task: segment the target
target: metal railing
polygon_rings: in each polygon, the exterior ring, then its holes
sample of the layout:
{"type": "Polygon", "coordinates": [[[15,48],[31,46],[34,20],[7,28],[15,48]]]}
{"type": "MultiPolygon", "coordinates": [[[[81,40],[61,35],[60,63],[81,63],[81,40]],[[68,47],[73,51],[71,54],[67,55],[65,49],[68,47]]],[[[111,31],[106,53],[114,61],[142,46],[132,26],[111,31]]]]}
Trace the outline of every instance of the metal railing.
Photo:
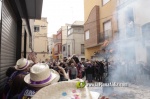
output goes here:
{"type": "Polygon", "coordinates": [[[138,24],[133,24],[133,26],[132,27],[128,27],[128,26],[120,28],[116,34],[115,32],[115,41],[120,41],[134,39],[134,40],[138,39],[142,39],[142,37],[141,26],[137,25],[138,24]]]}
{"type": "Polygon", "coordinates": [[[102,32],[98,34],[98,39],[99,41],[97,42],[102,43],[106,40],[110,40],[109,41],[113,39],[113,34],[112,30],[109,30],[102,32]]]}

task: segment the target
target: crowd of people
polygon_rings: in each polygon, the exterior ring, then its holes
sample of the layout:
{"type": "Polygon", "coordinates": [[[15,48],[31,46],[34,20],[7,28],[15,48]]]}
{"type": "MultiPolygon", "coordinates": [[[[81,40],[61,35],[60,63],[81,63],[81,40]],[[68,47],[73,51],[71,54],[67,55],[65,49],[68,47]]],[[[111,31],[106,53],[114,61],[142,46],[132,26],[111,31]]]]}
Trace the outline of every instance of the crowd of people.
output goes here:
{"type": "MultiPolygon", "coordinates": [[[[16,65],[14,66],[9,67],[7,71],[6,70],[6,75],[8,78],[5,84],[1,97],[3,99],[28,99],[32,98],[35,94],[36,93],[44,87],[49,85],[53,85],[55,83],[66,81],[68,82],[72,80],[76,80],[77,78],[86,80],[88,83],[97,82],[113,82],[113,81],[117,82],[122,81],[131,83],[136,81],[137,78],[140,78],[140,75],[149,75],[148,69],[141,69],[144,68],[148,68],[142,65],[142,63],[138,64],[134,64],[136,63],[132,61],[130,62],[119,62],[110,61],[112,62],[104,61],[93,61],[89,60],[83,61],[79,61],[78,57],[75,56],[77,55],[72,55],[72,57],[66,58],[60,61],[61,60],[54,61],[50,61],[47,59],[43,62],[41,63],[37,61],[36,53],[32,52],[28,55],[28,59],[24,58],[19,59],[16,63],[16,65]]],[[[72,98],[75,99],[80,99],[78,98],[72,98]]],[[[104,99],[102,98],[101,98],[99,99],[104,99]]]]}
{"type": "MultiPolygon", "coordinates": [[[[61,73],[58,71],[57,66],[58,64],[65,69],[66,73],[68,74],[70,79],[81,78],[86,78],[87,82],[91,83],[91,82],[95,81],[102,82],[103,78],[103,75],[106,71],[107,73],[107,68],[104,61],[92,61],[88,60],[84,61],[79,61],[79,60],[74,54],[73,57],[68,59],[66,58],[65,57],[63,61],[56,61],[52,62],[46,61],[45,64],[46,62],[49,66],[49,68],[53,69],[59,72],[61,76],[61,73]]],[[[61,78],[62,76],[61,80],[65,80],[62,75],[61,78]]]]}
{"type": "MultiPolygon", "coordinates": [[[[85,77],[90,84],[93,80],[102,81],[102,77],[104,72],[105,72],[103,62],[96,61],[94,62],[88,60],[84,62],[80,62],[78,58],[74,55],[72,57],[68,58],[64,58],[64,60],[62,61],[58,61],[52,62],[48,61],[48,60],[42,63],[39,63],[36,59],[36,53],[33,52],[29,54],[28,59],[24,58],[22,58],[17,61],[15,66],[11,67],[10,66],[6,72],[6,75],[8,78],[5,84],[2,95],[1,99],[28,99],[32,98],[35,94],[36,93],[44,87],[59,82],[65,81],[70,82],[71,80],[75,82],[76,78],[83,78],[85,77]]],[[[76,97],[75,94],[73,99],[80,99],[76,97]]],[[[89,96],[86,97],[90,97],[90,95],[88,94],[89,96]]],[[[93,98],[89,98],[87,99],[91,99],[93,98]]],[[[80,98],[83,99],[85,98],[80,98]]]]}

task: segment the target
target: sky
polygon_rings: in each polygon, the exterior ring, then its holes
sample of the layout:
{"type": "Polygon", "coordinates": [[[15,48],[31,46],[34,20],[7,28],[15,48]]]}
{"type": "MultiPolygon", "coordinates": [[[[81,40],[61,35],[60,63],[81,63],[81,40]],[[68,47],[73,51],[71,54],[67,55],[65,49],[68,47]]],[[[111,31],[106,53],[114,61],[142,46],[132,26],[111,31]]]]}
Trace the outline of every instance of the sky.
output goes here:
{"type": "Polygon", "coordinates": [[[75,21],[84,21],[84,0],[43,0],[42,17],[47,17],[48,25],[48,36],[52,36],[52,34],[56,34],[57,32],[61,27],[61,26],[65,26],[66,22],[67,24],[71,24],[75,21]]]}

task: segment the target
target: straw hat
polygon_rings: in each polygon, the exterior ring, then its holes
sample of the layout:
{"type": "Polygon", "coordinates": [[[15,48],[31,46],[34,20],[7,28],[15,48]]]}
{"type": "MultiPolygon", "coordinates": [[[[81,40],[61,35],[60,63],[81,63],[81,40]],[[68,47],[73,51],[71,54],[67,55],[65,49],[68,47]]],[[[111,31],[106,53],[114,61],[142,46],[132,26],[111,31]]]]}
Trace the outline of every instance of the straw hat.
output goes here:
{"type": "Polygon", "coordinates": [[[58,82],[58,81],[60,77],[58,73],[59,72],[54,71],[56,70],[49,69],[49,66],[47,64],[43,63],[38,63],[34,65],[33,65],[30,70],[30,74],[26,75],[24,79],[25,82],[29,85],[33,87],[42,87],[53,83],[58,82]]]}
{"type": "Polygon", "coordinates": [[[80,81],[71,80],[69,81],[67,81],[59,82],[55,84],[47,86],[39,90],[32,98],[33,99],[92,99],[92,97],[87,87],[86,86],[83,88],[77,88],[76,84],[80,81]]]}
{"type": "Polygon", "coordinates": [[[30,60],[25,59],[27,58],[22,58],[18,60],[15,67],[16,70],[23,70],[27,68],[30,64],[30,63],[34,63],[30,60]]]}

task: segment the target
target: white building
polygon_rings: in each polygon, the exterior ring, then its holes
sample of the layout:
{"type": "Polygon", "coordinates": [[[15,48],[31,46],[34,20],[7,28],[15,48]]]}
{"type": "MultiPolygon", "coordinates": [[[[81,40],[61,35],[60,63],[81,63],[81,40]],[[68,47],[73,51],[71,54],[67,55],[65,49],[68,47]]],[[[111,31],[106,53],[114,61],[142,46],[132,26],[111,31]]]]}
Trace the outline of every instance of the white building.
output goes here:
{"type": "Polygon", "coordinates": [[[63,57],[67,57],[67,26],[63,26],[61,27],[62,31],[62,53],[63,57]]]}
{"type": "Polygon", "coordinates": [[[118,0],[118,8],[117,6],[118,12],[118,18],[119,36],[119,40],[117,40],[121,54],[123,53],[126,56],[122,58],[130,59],[134,59],[137,63],[140,61],[144,62],[149,64],[150,62],[150,10],[149,10],[150,8],[149,3],[150,5],[150,0],[118,0]]]}
{"type": "Polygon", "coordinates": [[[78,55],[79,60],[85,60],[85,57],[84,52],[85,54],[84,49],[84,29],[83,25],[85,23],[82,21],[75,21],[72,25],[68,26],[67,41],[67,56],[72,56],[70,55],[76,54],[77,57],[78,55]]]}
{"type": "Polygon", "coordinates": [[[53,60],[52,55],[54,45],[53,38],[51,37],[49,37],[48,40],[49,51],[50,57],[51,62],[53,60]]]}

